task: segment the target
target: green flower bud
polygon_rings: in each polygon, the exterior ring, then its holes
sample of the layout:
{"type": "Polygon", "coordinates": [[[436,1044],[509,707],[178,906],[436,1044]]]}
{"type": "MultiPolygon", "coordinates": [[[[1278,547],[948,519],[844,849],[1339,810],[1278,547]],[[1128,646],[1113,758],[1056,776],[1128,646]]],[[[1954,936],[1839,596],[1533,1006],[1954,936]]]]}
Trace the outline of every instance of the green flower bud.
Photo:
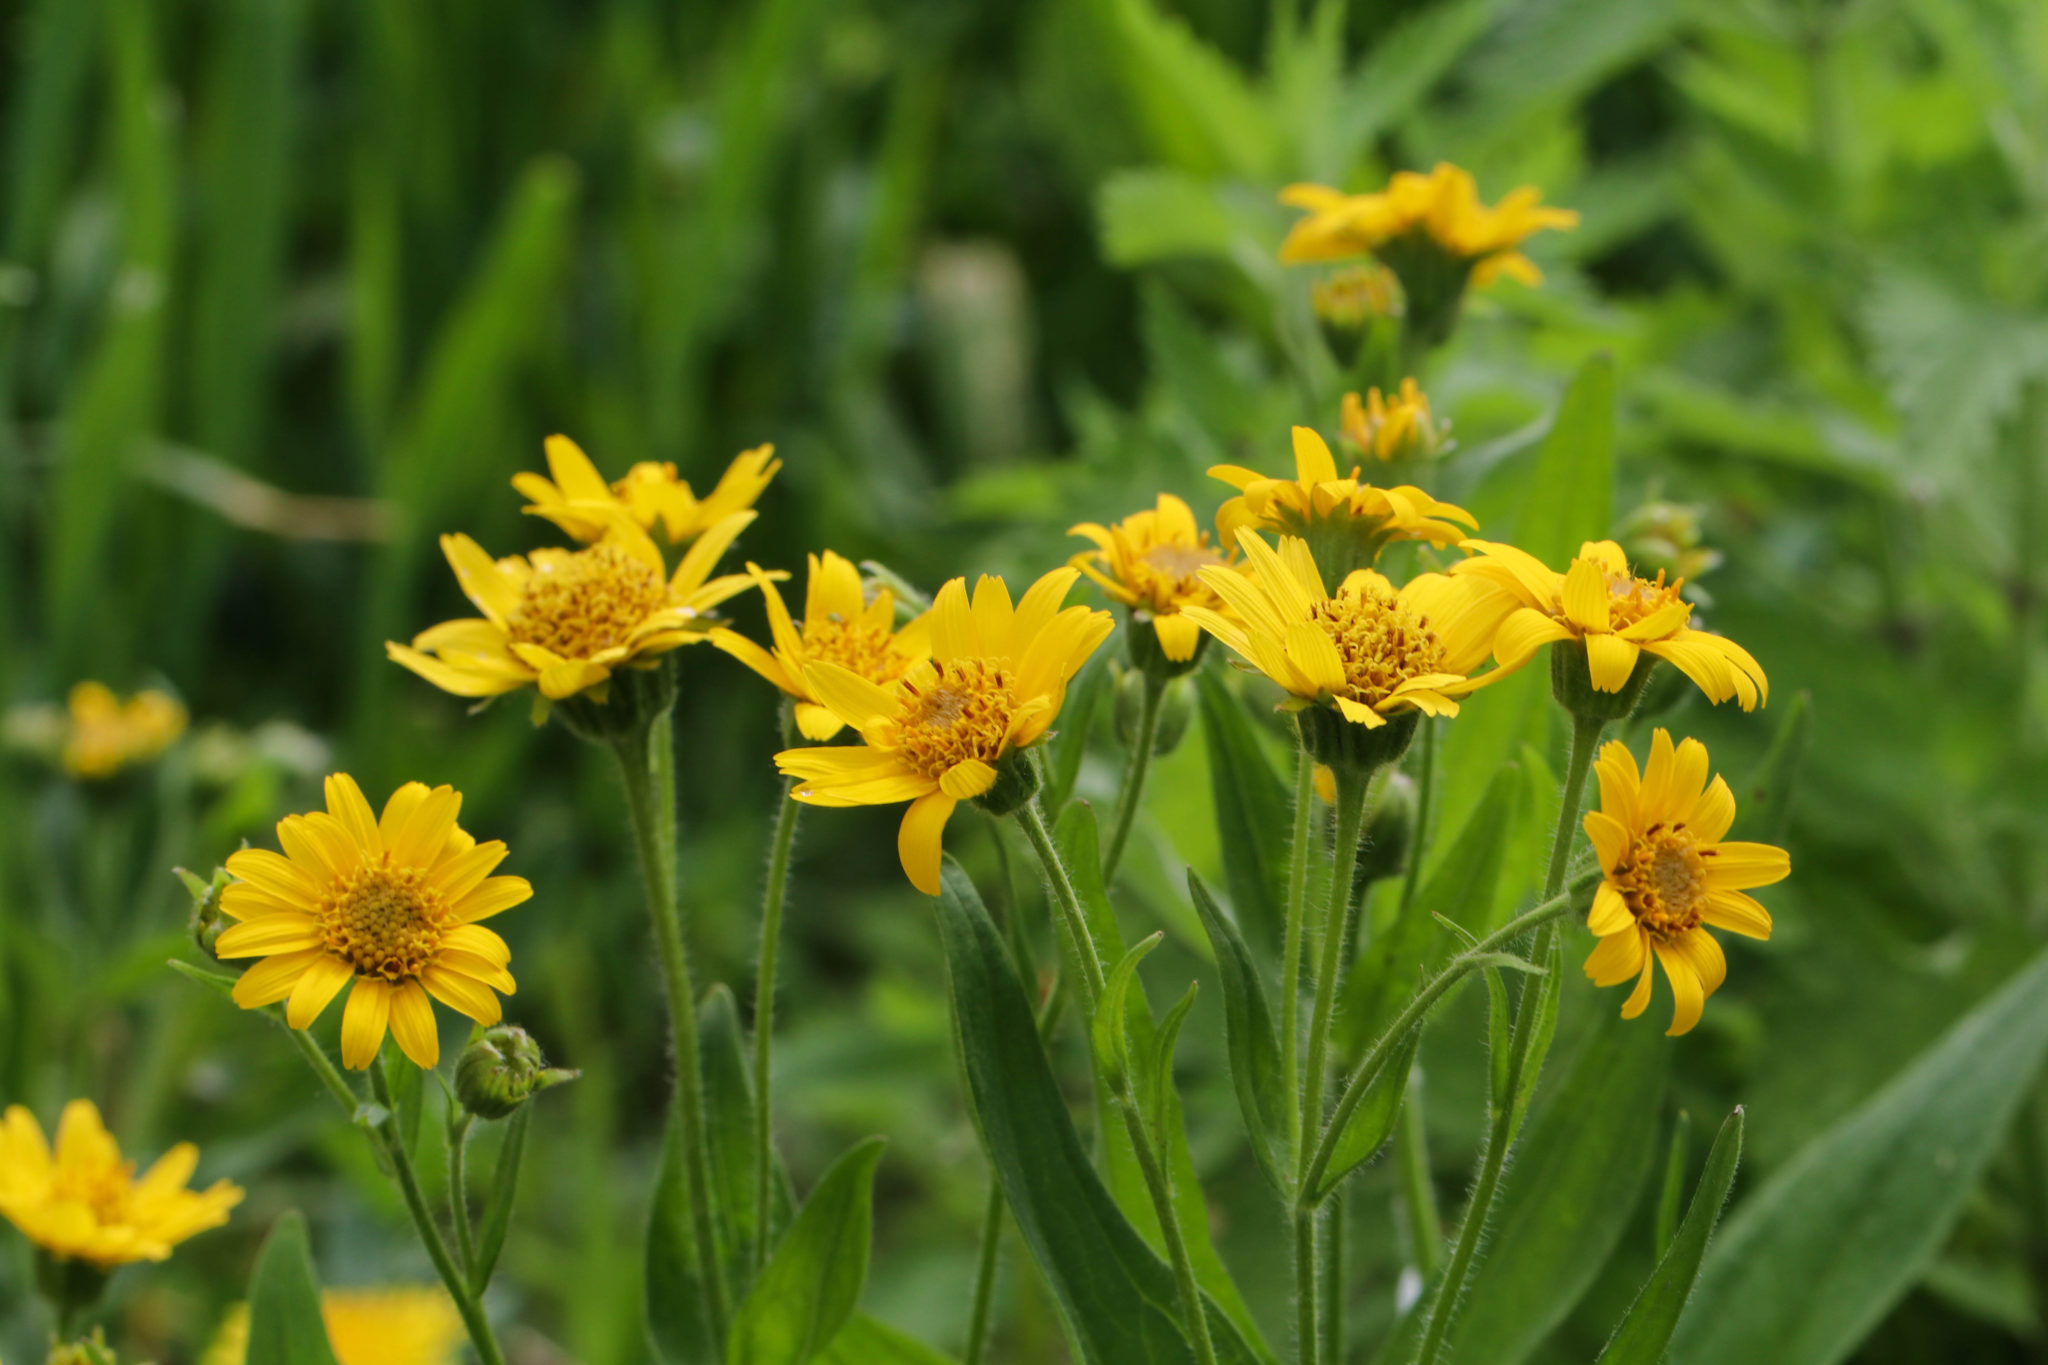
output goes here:
{"type": "Polygon", "coordinates": [[[982,809],[998,817],[1013,814],[1035,796],[1040,787],[1040,772],[1029,750],[1012,749],[996,762],[996,778],[992,785],[973,801],[982,809]]]}
{"type": "Polygon", "coordinates": [[[579,1071],[548,1067],[538,1043],[521,1027],[500,1024],[484,1032],[464,1050],[456,1066],[455,1093],[466,1111],[483,1119],[501,1119],[510,1115],[535,1093],[580,1077],[579,1071]]]}
{"type": "Polygon", "coordinates": [[[1194,713],[1194,700],[1191,688],[1184,683],[1177,681],[1168,685],[1160,700],[1160,711],[1155,730],[1153,752],[1155,756],[1162,756],[1174,751],[1185,736],[1194,713]]]}
{"type": "Polygon", "coordinates": [[[1355,877],[1355,889],[1360,889],[1374,881],[1394,877],[1404,870],[1412,841],[1417,805],[1416,782],[1404,772],[1395,771],[1389,775],[1368,818],[1361,843],[1355,877]]]}
{"type": "Polygon", "coordinates": [[[67,1343],[53,1343],[47,1358],[47,1365],[119,1365],[116,1353],[107,1345],[102,1329],[95,1328],[90,1337],[67,1343]]]}

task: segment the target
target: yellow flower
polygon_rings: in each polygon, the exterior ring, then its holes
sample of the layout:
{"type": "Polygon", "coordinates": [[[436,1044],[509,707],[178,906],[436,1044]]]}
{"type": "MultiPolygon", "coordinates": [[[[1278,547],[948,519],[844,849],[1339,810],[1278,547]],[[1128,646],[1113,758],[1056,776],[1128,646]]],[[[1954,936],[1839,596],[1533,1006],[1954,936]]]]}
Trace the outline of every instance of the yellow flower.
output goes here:
{"type": "Polygon", "coordinates": [[[1309,540],[1323,568],[1344,570],[1370,565],[1388,542],[1423,539],[1440,545],[1458,544],[1477,523],[1469,512],[1438,500],[1413,485],[1382,488],[1361,481],[1358,467],[1341,479],[1328,444],[1312,428],[1293,427],[1296,478],[1273,478],[1236,465],[1213,465],[1207,473],[1239,489],[1239,495],[1224,502],[1217,512],[1218,539],[1226,549],[1237,546],[1243,528],[1265,529],[1309,540]]]}
{"type": "Polygon", "coordinates": [[[718,559],[756,513],[742,510],[726,517],[697,538],[669,576],[659,549],[636,525],[617,521],[597,543],[576,551],[548,548],[495,561],[466,535],[444,535],[440,544],[464,591],[485,616],[444,622],[418,634],[410,647],[387,641],[388,657],[446,691],[466,697],[490,697],[533,684],[552,702],[589,690],[601,702],[613,671],[621,667],[652,668],[662,653],[705,638],[715,624],[711,609],[754,583],[747,574],[709,576],[718,559]]]}
{"type": "Polygon", "coordinates": [[[1647,768],[1641,771],[1625,743],[1606,743],[1595,765],[1601,789],[1601,810],[1585,814],[1584,825],[1604,871],[1587,923],[1600,940],[1585,963],[1586,974],[1601,987],[1637,981],[1621,1012],[1626,1019],[1640,1016],[1651,998],[1652,958],[1662,963],[1676,1001],[1670,1036],[1685,1034],[1699,1021],[1705,1001],[1726,977],[1723,951],[1704,925],[1768,940],[1772,917],[1746,890],[1775,883],[1790,874],[1787,852],[1762,843],[1723,841],[1737,810],[1727,782],[1717,775],[1708,783],[1709,759],[1706,747],[1690,737],[1674,748],[1669,733],[1656,729],[1647,768]]]}
{"type": "Polygon", "coordinates": [[[1187,608],[1186,615],[1291,694],[1291,708],[1332,704],[1347,720],[1374,730],[1404,710],[1455,717],[1459,698],[1506,675],[1505,668],[1471,676],[1485,659],[1500,612],[1491,596],[1441,574],[1420,574],[1398,591],[1375,570],[1354,570],[1334,595],[1328,593],[1305,541],[1283,536],[1277,552],[1251,532],[1239,538],[1251,572],[1243,576],[1218,567],[1202,571],[1204,579],[1235,612],[1235,621],[1204,608],[1187,608]]]}
{"type": "MultiPolygon", "coordinates": [[[[338,1365],[454,1365],[465,1330],[456,1307],[441,1288],[392,1288],[368,1290],[325,1290],[321,1296],[322,1319],[338,1365]]],[[[249,1308],[245,1302],[231,1305],[199,1365],[246,1365],[249,1330],[249,1308]]]]}
{"type": "Polygon", "coordinates": [[[1347,331],[1357,331],[1376,318],[1401,316],[1403,305],[1398,278],[1384,265],[1375,261],[1345,267],[1311,284],[1312,310],[1320,321],[1347,331]]]}
{"type": "Polygon", "coordinates": [[[123,703],[111,690],[99,682],[87,681],[73,686],[68,699],[69,719],[63,746],[63,766],[74,776],[87,779],[107,779],[126,766],[155,759],[182,734],[188,721],[184,706],[169,696],[156,690],[142,690],[123,703]]]}
{"type": "Polygon", "coordinates": [[[1428,398],[1412,377],[1403,380],[1397,393],[1389,399],[1376,387],[1370,388],[1363,403],[1355,392],[1343,395],[1339,427],[1348,444],[1365,456],[1383,461],[1435,456],[1444,445],[1444,428],[1434,421],[1428,398]]]}
{"type": "Polygon", "coordinates": [[[1098,548],[1076,554],[1070,562],[1114,599],[1133,609],[1133,629],[1149,624],[1166,659],[1183,664],[1193,659],[1202,636],[1199,628],[1182,613],[1189,606],[1219,607],[1221,599],[1201,580],[1202,569],[1226,564],[1226,557],[1211,545],[1209,534],[1199,529],[1188,505],[1178,498],[1161,492],[1153,509],[1138,512],[1111,526],[1083,522],[1070,528],[1069,534],[1089,538],[1098,548]]]}
{"type": "Polygon", "coordinates": [[[750,509],[779,469],[772,445],[759,446],[736,457],[711,493],[699,501],[671,463],[640,462],[622,479],[608,484],[579,445],[558,434],[547,439],[544,447],[553,480],[527,471],[514,476],[513,486],[532,501],[523,511],[550,520],[579,542],[595,542],[622,518],[648,531],[659,521],[670,544],[679,545],[699,537],[736,512],[750,509]]]}
{"type": "Polygon", "coordinates": [[[1067,683],[1114,628],[1108,612],[1061,605],[1080,573],[1068,566],[1042,576],[1015,605],[1002,579],[983,575],[970,602],[963,578],[951,580],[939,591],[929,615],[933,652],[887,689],[833,663],[811,663],[804,672],[812,694],[867,741],[863,745],[793,749],[775,756],[782,773],[803,779],[795,798],[824,807],[910,802],[899,832],[899,858],[912,883],[927,894],[938,895],[943,829],[958,802],[985,794],[998,778],[997,764],[1040,739],[1058,714],[1067,683]]]}
{"type": "Polygon", "coordinates": [[[1517,188],[1492,208],[1481,203],[1472,174],[1454,165],[1440,162],[1429,174],[1397,171],[1383,191],[1355,196],[1314,184],[1293,184],[1281,192],[1281,202],[1308,211],[1308,216],[1295,223],[1280,250],[1280,260],[1289,264],[1339,260],[1376,252],[1384,257],[1407,239],[1426,244],[1470,271],[1474,283],[1482,286],[1503,273],[1531,286],[1541,282],[1540,272],[1518,248],[1529,237],[1540,230],[1576,228],[1579,220],[1576,212],[1540,205],[1541,193],[1533,187],[1517,188]]]}
{"type": "Polygon", "coordinates": [[[223,889],[219,908],[237,923],[220,934],[214,949],[221,959],[261,957],[237,982],[233,997],[245,1010],[285,1001],[289,1026],[306,1029],[343,988],[353,983],[340,1030],[344,1065],[363,1070],[376,1058],[388,1027],[407,1057],[425,1069],[438,1062],[438,1031],[429,996],[488,1027],[502,1018],[497,993],[515,991],[506,943],[479,922],[531,898],[531,887],[523,877],[489,875],[508,852],[502,840],[479,844],[456,823],[462,797],[451,787],[410,782],[397,789],[376,818],[355,781],[344,773],[325,779],[326,811],[286,817],[276,828],[282,852],[246,848],[229,856],[226,869],[239,880],[223,889]]]}
{"type": "Polygon", "coordinates": [[[1545,642],[1583,640],[1591,682],[1597,690],[1614,694],[1625,688],[1644,653],[1672,662],[1716,704],[1735,696],[1747,712],[1768,698],[1768,682],[1760,665],[1745,649],[1727,638],[1689,628],[1692,606],[1680,598],[1681,581],[1667,584],[1661,571],[1653,581],[1634,576],[1620,547],[1612,541],[1584,542],[1566,574],[1558,574],[1527,553],[1507,544],[1467,539],[1462,546],[1477,553],[1450,568],[1452,576],[1484,579],[1517,607],[1502,621],[1494,653],[1503,666],[1520,666],[1545,642]]]}
{"type": "Polygon", "coordinates": [[[808,665],[819,662],[836,664],[879,686],[893,685],[915,661],[930,656],[928,617],[922,616],[896,629],[894,594],[881,587],[872,601],[867,600],[857,567],[830,550],[810,557],[804,618],[801,626],[793,621],[772,578],[750,562],[747,568],[764,594],[773,642],[772,652],[727,628],[712,629],[709,642],[741,661],[793,699],[797,728],[808,740],[825,741],[837,735],[845,724],[814,693],[804,675],[808,665]]]}
{"type": "Polygon", "coordinates": [[[0,1212],[35,1244],[56,1257],[86,1261],[105,1271],[135,1261],[167,1259],[175,1245],[205,1230],[222,1225],[243,1196],[242,1189],[223,1179],[202,1192],[187,1187],[198,1161],[197,1147],[185,1142],[173,1147],[138,1179],[133,1161],[125,1161],[92,1102],[78,1098],[65,1106],[58,1126],[53,1152],[34,1116],[20,1106],[10,1107],[0,1119],[0,1212]]]}

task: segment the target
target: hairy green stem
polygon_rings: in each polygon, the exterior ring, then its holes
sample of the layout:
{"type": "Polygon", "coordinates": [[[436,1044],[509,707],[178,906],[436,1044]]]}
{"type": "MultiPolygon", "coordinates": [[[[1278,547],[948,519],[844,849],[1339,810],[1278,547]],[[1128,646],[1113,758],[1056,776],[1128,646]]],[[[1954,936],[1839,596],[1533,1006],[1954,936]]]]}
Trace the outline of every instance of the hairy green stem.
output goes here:
{"type": "Polygon", "coordinates": [[[1317,1260],[1318,1212],[1315,1207],[1298,1204],[1292,1214],[1294,1229],[1294,1252],[1297,1286],[1296,1313],[1297,1365],[1318,1365],[1320,1334],[1316,1297],[1313,1286],[1317,1260]]]}
{"type": "Polygon", "coordinates": [[[472,1293],[464,1276],[455,1263],[426,1202],[408,1151],[397,1133],[396,1107],[381,1054],[371,1067],[372,1084],[378,1101],[390,1113],[371,1130],[386,1152],[417,1233],[462,1318],[482,1365],[504,1365],[504,1357],[477,1296],[472,1293]]]}
{"type": "Polygon", "coordinates": [[[768,1248],[773,1185],[771,1088],[774,1010],[778,968],[777,960],[793,844],[800,807],[793,794],[800,780],[791,777],[785,787],[774,831],[762,914],[753,1017],[753,1080],[756,1110],[753,1153],[754,1239],[752,1260],[756,1273],[765,1265],[768,1248]]]}
{"type": "Polygon", "coordinates": [[[1411,1261],[1422,1283],[1428,1283],[1435,1274],[1442,1252],[1443,1233],[1428,1156],[1422,1073],[1419,1065],[1412,1067],[1395,1144],[1402,1202],[1405,1209],[1411,1261]]]}
{"type": "Polygon", "coordinates": [[[991,1172],[980,1235],[976,1277],[963,1365],[982,1365],[992,1324],[992,1307],[1005,1209],[1005,1199],[999,1177],[991,1172]]]}
{"type": "Polygon", "coordinates": [[[1143,675],[1144,687],[1136,734],[1133,739],[1107,842],[1103,852],[1102,875],[1105,885],[1110,882],[1121,860],[1140,805],[1155,742],[1166,681],[1148,672],[1143,675]]]}
{"type": "Polygon", "coordinates": [[[666,994],[677,1073],[675,1098],[683,1130],[685,1170],[706,1320],[713,1340],[724,1341],[728,1316],[726,1285],[709,1202],[712,1188],[706,1132],[695,998],[677,895],[673,747],[669,712],[664,711],[653,723],[626,736],[612,747],[621,772],[666,994]]]}
{"type": "Polygon", "coordinates": [[[1044,816],[1040,802],[1035,796],[1014,813],[1042,865],[1057,913],[1055,917],[1078,968],[1085,1019],[1092,1019],[1105,983],[1104,968],[1071,879],[1066,870],[1044,816]]]}
{"type": "Polygon", "coordinates": [[[1116,1098],[1117,1107],[1122,1111],[1129,1138],[1156,1213],[1176,1283],[1183,1315],[1191,1337],[1198,1365],[1216,1365],[1217,1359],[1206,1316],[1206,1312],[1174,1201],[1171,1178],[1127,1088],[1116,1098]]]}
{"type": "Polygon", "coordinates": [[[1444,994],[1482,963],[1482,958],[1502,950],[1526,933],[1551,923],[1569,910],[1577,896],[1600,875],[1596,868],[1579,877],[1571,888],[1537,905],[1451,960],[1422,988],[1368,1050],[1352,1074],[1319,1139],[1296,1199],[1299,1207],[1316,1203],[1309,1195],[1324,1174],[1343,1129],[1395,1049],[1444,994]]]}
{"type": "Polygon", "coordinates": [[[1321,1268],[1322,1282],[1320,1302],[1321,1351],[1323,1360],[1334,1364],[1343,1360],[1345,1305],[1344,1297],[1346,1220],[1346,1190],[1334,1191],[1324,1216],[1321,1268]]]}
{"type": "Polygon", "coordinates": [[[448,1132],[448,1199],[460,1265],[466,1282],[475,1279],[476,1253],[468,1202],[468,1184],[466,1172],[466,1146],[473,1117],[465,1112],[448,1132]]]}
{"type": "MultiPolygon", "coordinates": [[[[1442,1351],[1452,1319],[1476,1258],[1499,1186],[1514,1133],[1515,1099],[1534,1078],[1525,1079],[1543,993],[1556,984],[1534,977],[1523,986],[1511,1035],[1508,1098],[1495,1115],[1482,1154],[1480,1168],[1452,1255],[1433,1298],[1415,1365],[1434,1365],[1442,1351]]],[[[1605,723],[1599,718],[1575,714],[1572,747],[1544,887],[1545,898],[1556,896],[1562,886],[1577,826],[1585,779],[1605,723]]],[[[1557,932],[1555,920],[1546,919],[1537,931],[1530,960],[1548,966],[1557,932]]]]}
{"type": "MultiPolygon", "coordinates": [[[[1299,1064],[1299,1006],[1303,927],[1306,910],[1310,833],[1312,812],[1314,761],[1305,746],[1300,750],[1294,796],[1294,818],[1284,932],[1281,983],[1281,1053],[1285,1093],[1291,1097],[1300,1095],[1299,1064]]],[[[1290,1146],[1298,1153],[1303,1147],[1304,1137],[1299,1106],[1289,1110],[1290,1146]]]]}
{"type": "Polygon", "coordinates": [[[279,1013],[278,1020],[329,1093],[352,1120],[361,1103],[361,1096],[347,1081],[308,1031],[290,1027],[279,1013]]]}
{"type": "Polygon", "coordinates": [[[1426,716],[1420,723],[1420,757],[1413,822],[1396,919],[1405,918],[1417,892],[1427,839],[1436,768],[1437,724],[1426,716]]]}

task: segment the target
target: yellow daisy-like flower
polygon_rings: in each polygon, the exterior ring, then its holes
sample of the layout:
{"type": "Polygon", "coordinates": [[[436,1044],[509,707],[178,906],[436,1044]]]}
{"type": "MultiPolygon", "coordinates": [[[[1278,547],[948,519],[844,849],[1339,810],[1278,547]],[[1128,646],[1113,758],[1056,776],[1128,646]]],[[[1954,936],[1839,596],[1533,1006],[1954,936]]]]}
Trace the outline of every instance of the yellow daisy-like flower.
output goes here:
{"type": "Polygon", "coordinates": [[[183,732],[187,724],[187,711],[178,701],[159,691],[143,690],[124,702],[101,682],[85,681],[73,687],[68,698],[68,718],[62,750],[63,767],[74,776],[94,780],[109,778],[128,765],[150,761],[163,753],[183,732]]]}
{"type": "Polygon", "coordinates": [[[1404,710],[1454,717],[1459,711],[1458,698],[1506,676],[1507,668],[1472,676],[1487,655],[1502,608],[1489,595],[1441,574],[1420,574],[1399,590],[1374,570],[1353,571],[1335,594],[1328,593],[1306,542],[1283,536],[1276,552],[1254,533],[1239,538],[1250,571],[1247,576],[1216,568],[1203,570],[1204,579],[1234,612],[1236,620],[1204,608],[1187,608],[1185,614],[1290,694],[1294,709],[1320,704],[1334,706],[1347,720],[1374,730],[1404,710]]]}
{"type": "Polygon", "coordinates": [[[1540,190],[1526,186],[1514,190],[1492,208],[1481,203],[1472,174],[1454,165],[1440,162],[1430,173],[1395,172],[1384,191],[1353,196],[1318,184],[1294,184],[1281,191],[1281,202],[1307,211],[1308,216],[1296,222],[1281,247],[1280,260],[1290,264],[1340,260],[1376,252],[1386,259],[1408,240],[1423,243],[1470,272],[1473,284],[1482,285],[1503,274],[1533,286],[1541,282],[1541,273],[1518,248],[1529,237],[1541,230],[1576,228],[1580,217],[1573,211],[1542,205],[1540,190]]]}
{"type": "Polygon", "coordinates": [[[335,773],[325,780],[326,811],[286,817],[276,828],[282,852],[245,848],[228,857],[226,869],[239,880],[223,889],[219,908],[237,923],[219,935],[214,952],[223,959],[262,957],[236,983],[233,999],[247,1010],[285,1000],[289,1026],[306,1029],[343,988],[353,984],[342,1021],[341,1046],[345,1066],[364,1070],[376,1058],[388,1028],[407,1057],[425,1069],[437,1065],[438,1032],[429,996],[487,1027],[503,1016],[496,994],[515,992],[506,943],[480,922],[531,898],[531,887],[523,877],[490,875],[508,852],[502,840],[480,844],[456,824],[462,797],[451,787],[410,782],[396,790],[377,818],[351,776],[335,773]]]}
{"type": "Polygon", "coordinates": [[[1601,987],[1637,981],[1621,1012],[1631,1020],[1642,1013],[1651,999],[1652,961],[1661,962],[1677,1002],[1669,1035],[1683,1035],[1697,1024],[1706,1000],[1721,985],[1727,971],[1723,952],[1705,925],[1767,940],[1773,925],[1769,913],[1745,891],[1780,881],[1790,874],[1787,852],[1762,843],[1723,841],[1737,809],[1726,780],[1710,775],[1707,749],[1690,737],[1674,747],[1668,731],[1656,729],[1647,766],[1641,771],[1625,743],[1606,743],[1596,763],[1602,808],[1583,817],[1604,874],[1587,921],[1600,940],[1585,963],[1586,974],[1601,987]]]}
{"type": "Polygon", "coordinates": [[[1404,379],[1395,395],[1387,396],[1377,387],[1370,388],[1363,403],[1354,391],[1343,395],[1339,427],[1347,444],[1365,456],[1382,461],[1433,457],[1443,449],[1445,429],[1434,420],[1427,396],[1412,377],[1404,379]]]}
{"type": "Polygon", "coordinates": [[[1294,479],[1273,478],[1234,464],[1212,466],[1207,473],[1239,490],[1239,495],[1225,501],[1217,512],[1218,537],[1225,549],[1236,547],[1244,528],[1264,529],[1308,540],[1324,568],[1344,571],[1370,565],[1389,542],[1423,539],[1439,545],[1459,544],[1478,523],[1465,509],[1436,500],[1420,488],[1407,485],[1382,488],[1361,481],[1358,466],[1342,478],[1326,441],[1312,428],[1297,426],[1292,429],[1297,474],[1294,479]]]}
{"type": "MultiPolygon", "coordinates": [[[[339,1365],[453,1365],[466,1331],[456,1308],[443,1289],[392,1288],[364,1290],[325,1290],[321,1296],[321,1313],[331,1347],[339,1365]]],[[[200,1365],[246,1365],[249,1331],[249,1308],[245,1302],[230,1307],[200,1365]]]]}
{"type": "Polygon", "coordinates": [[[418,634],[410,647],[387,641],[388,657],[444,690],[465,697],[491,697],[534,684],[548,700],[558,701],[588,690],[602,702],[612,673],[620,667],[652,668],[664,652],[706,638],[716,623],[711,609],[754,584],[746,573],[710,577],[717,560],[757,514],[744,510],[730,514],[699,536],[669,575],[659,549],[638,526],[619,521],[596,543],[577,551],[550,548],[494,560],[466,535],[443,535],[441,546],[465,594],[485,615],[442,623],[418,634]]]}
{"type": "Polygon", "coordinates": [[[766,602],[773,643],[772,652],[726,627],[712,630],[709,642],[741,661],[793,699],[796,725],[807,740],[824,741],[835,737],[846,724],[814,695],[804,672],[812,663],[832,663],[884,688],[896,682],[918,660],[929,656],[931,648],[926,615],[896,628],[894,594],[883,587],[868,601],[857,566],[830,550],[809,557],[805,615],[801,625],[793,621],[771,576],[750,563],[748,567],[766,602]]]}
{"type": "Polygon", "coordinates": [[[1154,509],[1137,512],[1110,526],[1084,522],[1071,527],[1068,534],[1089,538],[1098,548],[1077,554],[1069,561],[1113,599],[1133,609],[1132,629],[1151,628],[1166,659],[1182,665],[1194,659],[1201,637],[1200,627],[1182,613],[1187,606],[1221,606],[1221,601],[1201,577],[1203,569],[1227,564],[1227,557],[1211,544],[1209,534],[1199,528],[1187,503],[1176,497],[1161,492],[1154,509]]]}
{"type": "Polygon", "coordinates": [[[1593,688],[1616,694],[1628,684],[1643,653],[1667,660],[1684,672],[1715,704],[1736,697],[1746,712],[1768,699],[1768,681],[1759,663],[1744,648],[1727,638],[1689,628],[1692,606],[1679,596],[1683,581],[1667,583],[1661,571],[1653,581],[1634,576],[1620,547],[1613,541],[1585,542],[1566,573],[1557,573],[1526,552],[1502,543],[1468,540],[1462,546],[1475,554],[1449,569],[1453,576],[1485,580],[1516,605],[1501,624],[1494,655],[1505,666],[1520,666],[1544,644],[1555,641],[1582,640],[1593,688]]]}
{"type": "Polygon", "coordinates": [[[671,545],[680,545],[702,535],[734,513],[750,509],[780,468],[772,445],[763,445],[737,455],[711,493],[699,500],[671,463],[639,462],[622,479],[608,484],[582,449],[566,436],[554,435],[544,443],[552,479],[527,471],[514,476],[513,486],[532,501],[523,511],[548,519],[578,541],[595,542],[622,518],[648,531],[658,522],[671,545]]]}
{"type": "Polygon", "coordinates": [[[1042,738],[1059,712],[1067,683],[1114,628],[1108,612],[1061,605],[1080,572],[1068,566],[1042,576],[1015,605],[1002,579],[984,575],[970,600],[963,579],[950,580],[939,592],[929,615],[933,657],[915,663],[895,685],[885,688],[833,663],[811,663],[804,672],[813,695],[864,738],[863,745],[793,749],[775,756],[780,771],[803,780],[795,798],[820,807],[910,802],[899,832],[899,858],[912,883],[928,895],[939,894],[943,829],[958,802],[981,796],[997,781],[999,763],[1042,738]]]}
{"type": "Polygon", "coordinates": [[[89,1262],[105,1272],[134,1261],[165,1261],[176,1244],[227,1221],[229,1212],[243,1199],[243,1190],[223,1179],[201,1192],[187,1187],[198,1161],[198,1149],[188,1142],[175,1145],[138,1179],[133,1161],[125,1161],[91,1100],[77,1099],[64,1106],[52,1150],[33,1114],[17,1105],[0,1117],[0,1212],[34,1243],[55,1257],[89,1262]]]}

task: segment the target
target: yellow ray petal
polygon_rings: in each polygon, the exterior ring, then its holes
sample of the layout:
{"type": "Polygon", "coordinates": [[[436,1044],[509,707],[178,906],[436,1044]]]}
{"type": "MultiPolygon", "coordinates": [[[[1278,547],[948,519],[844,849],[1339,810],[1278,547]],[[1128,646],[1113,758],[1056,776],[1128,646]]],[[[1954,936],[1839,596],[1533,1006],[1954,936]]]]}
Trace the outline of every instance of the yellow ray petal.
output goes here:
{"type": "Polygon", "coordinates": [[[899,859],[912,884],[925,895],[939,895],[943,831],[957,803],[955,799],[940,792],[934,792],[913,802],[904,815],[899,831],[899,859]]]}
{"type": "Polygon", "coordinates": [[[405,1055],[417,1066],[429,1070],[437,1066],[439,1055],[438,1031],[430,1001],[418,982],[409,980],[398,984],[392,991],[389,1006],[390,1031],[405,1055]]]}
{"type": "Polygon", "coordinates": [[[358,978],[350,993],[344,1012],[341,1030],[341,1048],[344,1066],[354,1070],[365,1070],[376,1059],[389,1023],[391,990],[388,983],[378,978],[358,978]]]}

